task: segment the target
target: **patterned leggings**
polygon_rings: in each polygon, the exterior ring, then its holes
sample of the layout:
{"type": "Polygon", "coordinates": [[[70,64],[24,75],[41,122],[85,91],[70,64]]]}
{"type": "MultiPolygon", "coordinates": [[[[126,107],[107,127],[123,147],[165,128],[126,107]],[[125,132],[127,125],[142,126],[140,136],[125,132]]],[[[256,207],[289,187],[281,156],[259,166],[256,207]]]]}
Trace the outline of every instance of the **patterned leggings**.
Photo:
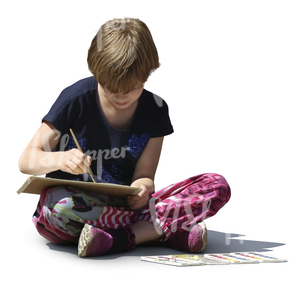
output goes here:
{"type": "Polygon", "coordinates": [[[40,234],[51,242],[59,244],[74,244],[78,243],[80,233],[85,223],[98,227],[104,230],[111,228],[116,229],[122,227],[129,226],[139,220],[145,220],[152,223],[164,233],[164,237],[159,240],[163,241],[167,240],[171,234],[181,232],[190,228],[197,223],[214,215],[229,201],[231,193],[230,188],[224,177],[220,175],[212,173],[208,173],[192,177],[175,184],[169,186],[152,194],[147,206],[138,211],[132,210],[128,207],[125,199],[103,195],[87,193],[68,187],[49,188],[42,191],[36,212],[33,217],[33,222],[40,234]]]}

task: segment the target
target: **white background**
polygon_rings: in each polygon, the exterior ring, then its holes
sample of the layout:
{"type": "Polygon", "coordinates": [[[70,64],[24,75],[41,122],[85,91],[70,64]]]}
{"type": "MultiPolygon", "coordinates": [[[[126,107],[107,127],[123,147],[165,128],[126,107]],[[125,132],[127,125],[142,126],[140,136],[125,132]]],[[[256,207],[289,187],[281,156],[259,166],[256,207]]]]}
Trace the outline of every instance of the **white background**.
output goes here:
{"type": "Polygon", "coordinates": [[[300,64],[299,23],[299,1],[242,1],[123,1],[29,1],[7,1],[1,3],[1,143],[2,170],[1,175],[1,245],[2,275],[0,293],[7,299],[25,298],[62,299],[66,296],[70,299],[131,299],[135,297],[146,299],[177,299],[190,297],[194,299],[229,297],[233,299],[270,299],[274,296],[283,296],[296,289],[296,270],[299,239],[299,110],[297,104],[299,100],[300,64]],[[17,162],[22,151],[40,125],[41,120],[64,87],[90,75],[86,61],[87,51],[92,39],[101,25],[113,17],[136,17],[144,21],[150,28],[160,56],[161,67],[151,75],[145,87],[167,100],[175,133],[166,137],[156,180],[157,189],[196,174],[214,172],[223,174],[232,188],[232,199],[217,215],[207,221],[209,238],[206,252],[261,251],[288,258],[289,263],[260,265],[195,267],[181,268],[140,262],[141,255],[170,254],[177,252],[166,248],[139,248],[129,253],[92,259],[79,259],[76,254],[76,248],[55,246],[38,235],[31,222],[31,217],[38,200],[38,196],[22,194],[17,196],[16,191],[28,176],[19,172],[17,162]]]}

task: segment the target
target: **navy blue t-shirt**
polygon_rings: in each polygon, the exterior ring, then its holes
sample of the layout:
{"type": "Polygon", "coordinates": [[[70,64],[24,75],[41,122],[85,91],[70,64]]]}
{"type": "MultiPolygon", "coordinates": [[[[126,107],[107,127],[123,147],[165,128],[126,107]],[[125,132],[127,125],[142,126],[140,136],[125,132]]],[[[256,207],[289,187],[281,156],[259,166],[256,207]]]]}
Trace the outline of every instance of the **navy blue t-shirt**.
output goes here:
{"type": "MultiPolygon", "coordinates": [[[[164,100],[152,93],[144,89],[138,101],[138,105],[132,122],[129,128],[125,130],[118,130],[113,128],[109,125],[102,112],[99,102],[97,90],[98,83],[93,76],[79,81],[62,91],[62,92],[43,120],[49,122],[58,130],[61,135],[60,142],[53,151],[66,151],[77,147],[70,133],[70,128],[72,129],[84,153],[93,157],[91,168],[96,180],[119,184],[130,185],[136,164],[149,139],[151,138],[164,136],[172,133],[173,129],[168,112],[168,107],[164,100]]],[[[74,175],[60,170],[46,174],[47,177],[66,179],[91,181],[90,175],[74,175]]]]}

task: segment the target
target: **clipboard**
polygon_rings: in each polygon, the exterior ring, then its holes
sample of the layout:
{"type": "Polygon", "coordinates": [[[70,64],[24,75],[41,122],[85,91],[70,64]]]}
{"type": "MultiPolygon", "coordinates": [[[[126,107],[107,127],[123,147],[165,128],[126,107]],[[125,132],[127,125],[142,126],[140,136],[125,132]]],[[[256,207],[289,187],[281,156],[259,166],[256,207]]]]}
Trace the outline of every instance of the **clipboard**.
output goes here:
{"type": "Polygon", "coordinates": [[[130,195],[136,195],[142,190],[139,188],[109,183],[98,183],[79,181],[68,180],[51,178],[46,177],[30,176],[24,183],[17,191],[18,194],[24,193],[35,194],[41,194],[41,191],[45,188],[64,186],[73,187],[86,192],[101,194],[104,194],[108,196],[115,196],[124,197],[130,195]]]}

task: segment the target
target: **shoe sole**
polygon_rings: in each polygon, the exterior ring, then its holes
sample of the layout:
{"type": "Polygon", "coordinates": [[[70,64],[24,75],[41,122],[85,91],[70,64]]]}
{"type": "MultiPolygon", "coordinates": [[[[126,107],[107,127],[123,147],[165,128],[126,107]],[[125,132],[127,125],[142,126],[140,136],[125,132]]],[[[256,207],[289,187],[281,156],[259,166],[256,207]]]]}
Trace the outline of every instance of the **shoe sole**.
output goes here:
{"type": "Polygon", "coordinates": [[[81,232],[78,245],[78,256],[81,257],[85,257],[87,254],[87,250],[89,246],[92,242],[93,241],[93,237],[91,233],[91,230],[92,226],[87,224],[85,224],[85,225],[81,232]]]}
{"type": "Polygon", "coordinates": [[[198,251],[196,252],[198,253],[203,252],[205,250],[207,243],[207,229],[206,225],[203,221],[200,223],[197,224],[200,225],[203,231],[202,236],[203,245],[201,249],[198,251]]]}

